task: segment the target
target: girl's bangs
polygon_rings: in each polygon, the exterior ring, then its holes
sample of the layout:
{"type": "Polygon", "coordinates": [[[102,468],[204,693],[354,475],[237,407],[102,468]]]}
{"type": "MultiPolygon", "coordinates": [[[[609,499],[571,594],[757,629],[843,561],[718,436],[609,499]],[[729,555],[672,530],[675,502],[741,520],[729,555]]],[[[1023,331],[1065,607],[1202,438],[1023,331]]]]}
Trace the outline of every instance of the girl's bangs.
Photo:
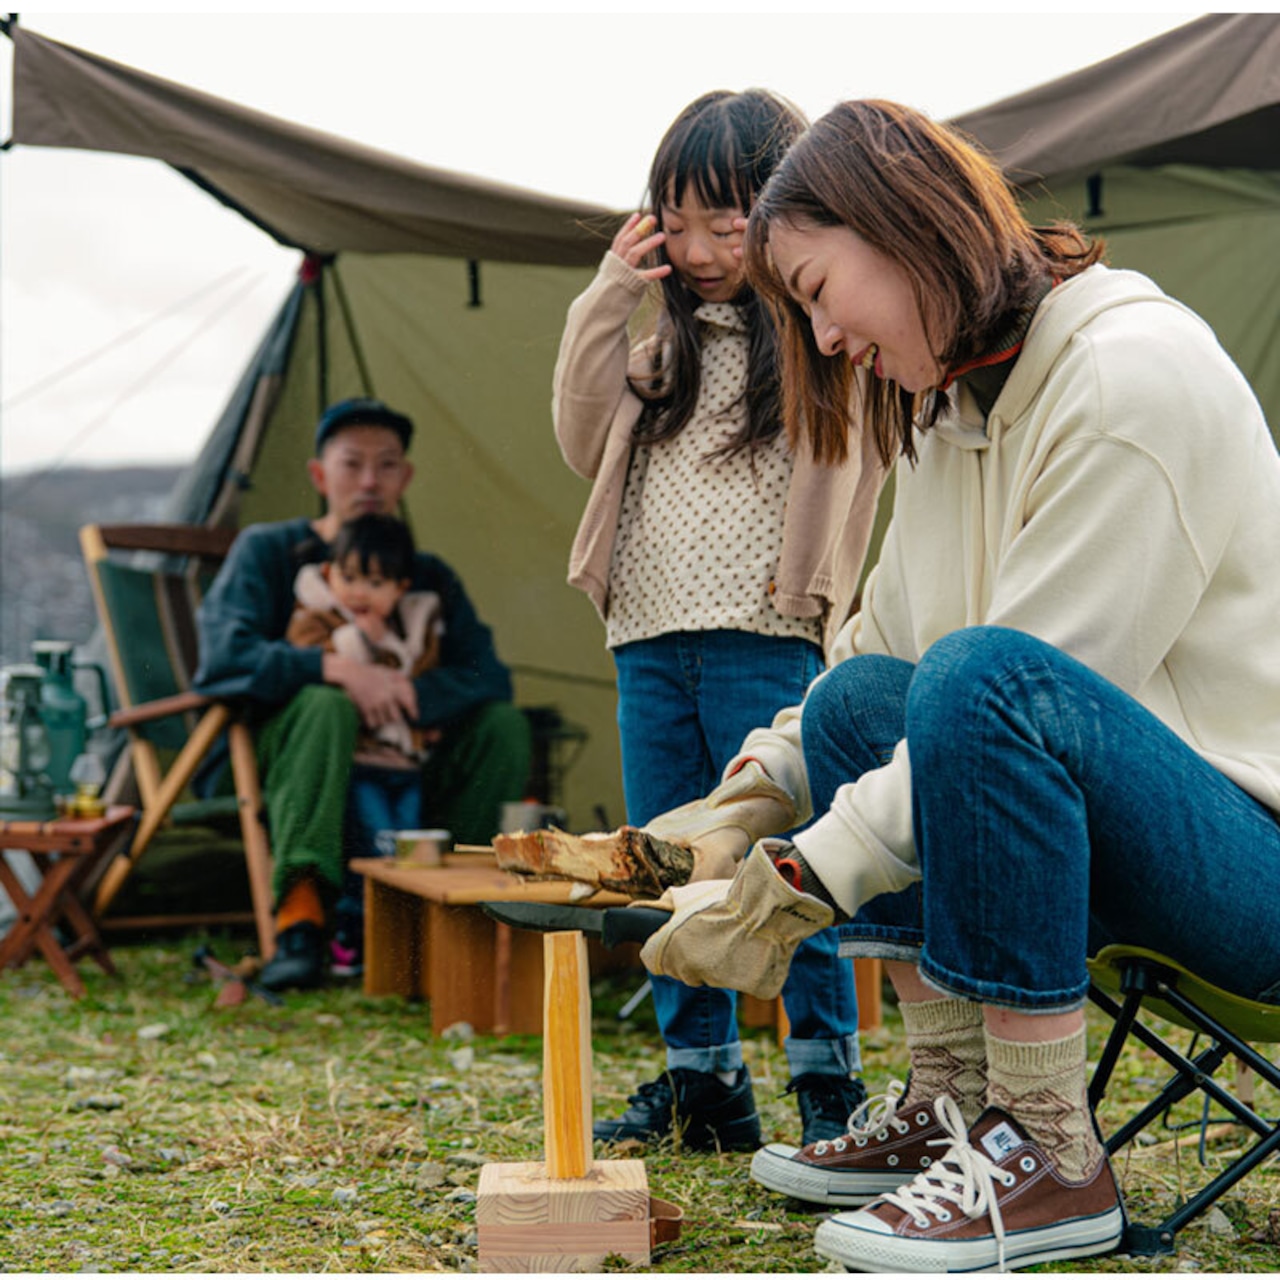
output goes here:
{"type": "Polygon", "coordinates": [[[658,174],[659,184],[655,199],[670,199],[676,206],[684,200],[686,192],[690,191],[704,208],[737,208],[745,210],[750,206],[740,189],[736,151],[728,129],[705,127],[693,129],[670,154],[658,174]]]}

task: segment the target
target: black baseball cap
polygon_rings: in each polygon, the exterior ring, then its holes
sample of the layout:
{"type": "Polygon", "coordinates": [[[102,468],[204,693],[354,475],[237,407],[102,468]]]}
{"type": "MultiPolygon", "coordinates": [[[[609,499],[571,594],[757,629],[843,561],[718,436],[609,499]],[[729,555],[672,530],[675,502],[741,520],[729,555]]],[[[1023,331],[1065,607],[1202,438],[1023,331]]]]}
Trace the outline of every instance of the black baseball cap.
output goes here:
{"type": "Polygon", "coordinates": [[[393,410],[382,401],[368,397],[354,397],[337,402],[327,408],[319,420],[315,436],[315,454],[319,456],[325,444],[341,429],[357,425],[370,425],[387,427],[397,434],[404,448],[408,449],[414,429],[412,421],[406,416],[393,410]]]}

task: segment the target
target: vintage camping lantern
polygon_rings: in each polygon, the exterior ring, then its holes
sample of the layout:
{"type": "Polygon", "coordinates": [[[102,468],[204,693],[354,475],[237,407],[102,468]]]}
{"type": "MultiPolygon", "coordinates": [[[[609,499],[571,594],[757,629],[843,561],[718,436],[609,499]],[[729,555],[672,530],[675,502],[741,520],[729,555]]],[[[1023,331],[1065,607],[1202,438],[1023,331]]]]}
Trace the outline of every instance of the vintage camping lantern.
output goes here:
{"type": "Polygon", "coordinates": [[[0,670],[0,819],[46,821],[56,817],[53,788],[48,771],[51,759],[51,746],[47,727],[40,715],[42,668],[33,664],[20,664],[0,670]]]}
{"type": "Polygon", "coordinates": [[[89,723],[87,702],[75,687],[73,676],[75,669],[95,672],[101,688],[103,710],[108,707],[105,675],[98,664],[73,662],[74,641],[45,639],[33,641],[32,650],[37,664],[43,672],[40,694],[40,711],[49,736],[51,759],[47,771],[56,795],[70,794],[72,790],[71,766],[85,750],[89,723]]]}

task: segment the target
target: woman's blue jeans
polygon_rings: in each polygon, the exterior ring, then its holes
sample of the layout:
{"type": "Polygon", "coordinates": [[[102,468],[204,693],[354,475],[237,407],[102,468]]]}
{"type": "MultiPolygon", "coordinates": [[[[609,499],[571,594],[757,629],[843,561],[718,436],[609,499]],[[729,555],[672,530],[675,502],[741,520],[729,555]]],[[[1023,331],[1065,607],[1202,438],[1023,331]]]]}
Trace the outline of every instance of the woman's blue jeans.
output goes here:
{"type": "MultiPolygon", "coordinates": [[[[627,818],[634,826],[710,792],[752,728],[767,726],[778,709],[801,702],[809,683],[823,670],[819,647],[803,640],[721,630],[675,633],[619,646],[614,652],[618,676],[618,709],[627,818]]],[[[805,943],[798,951],[782,995],[792,1031],[784,1044],[792,1077],[808,1072],[845,1075],[860,1069],[855,990],[850,962],[839,958],[837,931],[828,928],[805,943]]],[[[667,1066],[719,1072],[737,1070],[743,1060],[736,1018],[736,994],[716,988],[688,986],[667,977],[652,977],[656,1017],[667,1046],[667,1066]]]]}
{"type": "Polygon", "coordinates": [[[1250,998],[1280,1003],[1280,827],[1274,814],[1212,766],[1132,697],[1070,657],[1034,637],[1004,628],[978,627],[954,632],[932,645],[917,665],[872,654],[835,667],[806,701],[801,733],[816,812],[826,812],[837,787],[886,762],[905,734],[911,761],[913,825],[923,880],[905,891],[871,900],[841,931],[848,952],[915,961],[926,980],[948,993],[1030,1012],[1064,1011],[1082,1005],[1088,984],[1085,957],[1110,942],[1144,946],[1175,959],[1215,985],[1250,998]]]}

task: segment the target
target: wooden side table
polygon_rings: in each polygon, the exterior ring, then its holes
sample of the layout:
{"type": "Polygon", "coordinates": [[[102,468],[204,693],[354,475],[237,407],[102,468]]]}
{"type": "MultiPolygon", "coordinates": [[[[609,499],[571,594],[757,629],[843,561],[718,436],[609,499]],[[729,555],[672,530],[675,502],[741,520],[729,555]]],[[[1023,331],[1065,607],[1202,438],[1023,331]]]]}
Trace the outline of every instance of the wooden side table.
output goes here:
{"type": "Polygon", "coordinates": [[[86,990],[75,968],[75,960],[88,953],[108,975],[117,972],[97,928],[77,896],[78,888],[104,855],[132,831],[137,811],[129,805],[113,805],[99,818],[59,818],[48,822],[0,821],[0,850],[23,850],[31,855],[41,877],[40,885],[30,895],[1,853],[0,880],[19,915],[0,943],[0,969],[22,966],[38,948],[69,993],[80,998],[86,990]],[[74,939],[64,949],[54,929],[64,923],[74,939]]]}

